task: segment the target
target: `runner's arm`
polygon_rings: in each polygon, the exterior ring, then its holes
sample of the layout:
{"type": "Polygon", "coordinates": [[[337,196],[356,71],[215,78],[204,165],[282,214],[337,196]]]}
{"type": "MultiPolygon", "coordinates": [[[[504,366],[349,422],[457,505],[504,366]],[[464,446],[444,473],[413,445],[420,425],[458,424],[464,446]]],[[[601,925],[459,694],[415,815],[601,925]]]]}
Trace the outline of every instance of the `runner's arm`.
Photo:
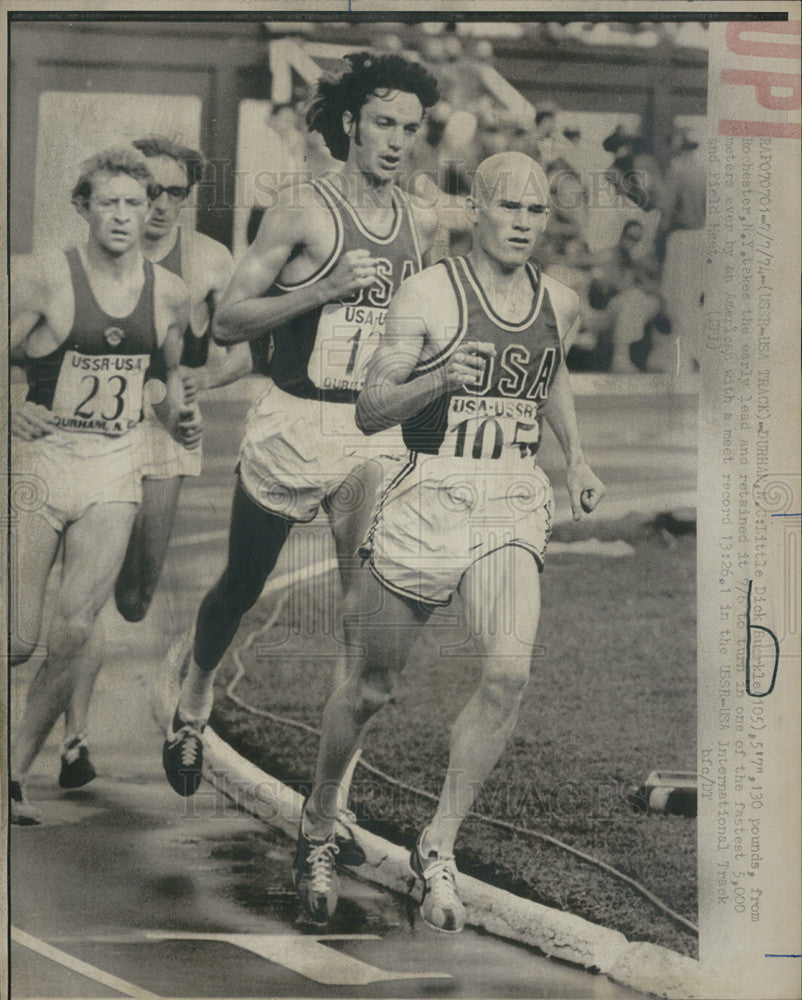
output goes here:
{"type": "Polygon", "coordinates": [[[253,363],[250,349],[246,343],[231,344],[224,347],[211,342],[209,346],[209,356],[206,365],[201,369],[196,369],[197,387],[202,390],[225,386],[243,377],[252,371],[253,363]]]}
{"type": "Polygon", "coordinates": [[[202,425],[197,407],[187,407],[179,367],[183,344],[183,333],[189,322],[189,299],[187,289],[183,282],[164,271],[160,278],[166,285],[164,297],[163,314],[165,318],[165,330],[160,346],[165,368],[165,398],[153,405],[153,410],[173,437],[190,450],[199,446],[202,433],[202,425]]]}
{"type": "MultiPolygon", "coordinates": [[[[190,369],[182,368],[182,375],[187,401],[194,399],[198,391],[222,386],[232,383],[252,371],[252,355],[246,343],[221,346],[211,342],[209,346],[209,354],[205,365],[201,368],[190,369]]],[[[221,244],[209,241],[210,247],[214,252],[214,259],[211,264],[211,273],[213,284],[211,291],[210,315],[209,322],[212,323],[223,295],[231,282],[234,269],[233,259],[228,249],[221,244]]]]}
{"type": "Polygon", "coordinates": [[[11,257],[10,276],[10,333],[9,350],[13,357],[20,359],[24,356],[26,337],[46,313],[50,295],[49,287],[41,269],[34,258],[28,255],[20,257],[16,255],[11,257]]]}
{"type": "MultiPolygon", "coordinates": [[[[27,336],[47,313],[47,304],[50,299],[50,290],[42,269],[33,257],[28,256],[20,257],[14,254],[11,259],[10,275],[11,279],[11,310],[9,334],[9,355],[12,363],[25,365],[27,336]]],[[[11,407],[10,431],[13,436],[22,440],[31,441],[51,434],[56,426],[54,414],[46,407],[27,399],[11,407]]]]}
{"type": "Polygon", "coordinates": [[[421,302],[436,301],[436,290],[427,271],[404,282],[394,297],[388,310],[385,329],[378,348],[368,365],[365,385],[356,403],[356,422],[364,434],[372,434],[397,424],[419,412],[424,406],[444,393],[461,388],[477,379],[484,367],[484,359],[470,352],[496,353],[492,345],[465,342],[435,369],[409,380],[431,339],[430,327],[432,320],[422,314],[421,302]]]}
{"type": "Polygon", "coordinates": [[[574,401],[567,368],[563,359],[560,363],[549,391],[548,399],[543,412],[563,451],[567,465],[567,483],[573,518],[579,520],[583,509],[587,514],[594,510],[606,493],[604,485],[593,473],[585,460],[580,443],[574,401]]]}
{"type": "MultiPolygon", "coordinates": [[[[308,245],[313,227],[320,228],[323,209],[317,204],[300,207],[297,202],[298,188],[290,186],[279,191],[279,203],[265,212],[255,241],[238,263],[232,281],[223,296],[213,322],[213,337],[218,344],[225,345],[256,339],[285,322],[373,283],[375,275],[375,262],[364,249],[347,252],[327,276],[302,288],[276,296],[265,297],[291,256],[308,245]]],[[[306,186],[300,189],[308,199],[306,186]]]]}

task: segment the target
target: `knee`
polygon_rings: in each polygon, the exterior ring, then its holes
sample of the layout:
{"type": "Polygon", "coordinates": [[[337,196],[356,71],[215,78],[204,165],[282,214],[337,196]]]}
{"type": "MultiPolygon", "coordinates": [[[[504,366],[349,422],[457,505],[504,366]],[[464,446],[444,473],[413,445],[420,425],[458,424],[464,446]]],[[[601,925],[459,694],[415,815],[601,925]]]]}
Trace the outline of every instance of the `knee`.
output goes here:
{"type": "Polygon", "coordinates": [[[49,645],[53,653],[57,651],[63,655],[69,655],[81,649],[89,639],[93,630],[97,615],[91,608],[76,608],[72,609],[61,607],[56,610],[51,628],[49,645]]]}
{"type": "Polygon", "coordinates": [[[512,658],[502,662],[483,675],[481,684],[485,692],[485,696],[493,703],[495,707],[505,714],[516,710],[520,705],[529,682],[530,673],[529,664],[522,659],[512,658]]]}
{"type": "Polygon", "coordinates": [[[378,674],[372,673],[368,675],[359,675],[351,686],[350,698],[354,715],[360,725],[364,725],[372,716],[390,702],[393,692],[393,685],[391,677],[384,673],[378,674]]]}

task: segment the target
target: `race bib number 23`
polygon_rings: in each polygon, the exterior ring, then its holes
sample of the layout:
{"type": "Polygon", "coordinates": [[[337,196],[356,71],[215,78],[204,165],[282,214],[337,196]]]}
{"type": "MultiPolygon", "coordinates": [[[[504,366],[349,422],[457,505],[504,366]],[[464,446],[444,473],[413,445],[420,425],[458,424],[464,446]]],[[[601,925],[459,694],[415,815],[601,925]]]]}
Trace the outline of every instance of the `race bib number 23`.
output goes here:
{"type": "Polygon", "coordinates": [[[62,362],[53,402],[53,412],[59,426],[66,430],[118,436],[125,433],[139,421],[142,405],[144,379],[150,360],[149,355],[85,355],[75,351],[67,351],[62,362]]]}

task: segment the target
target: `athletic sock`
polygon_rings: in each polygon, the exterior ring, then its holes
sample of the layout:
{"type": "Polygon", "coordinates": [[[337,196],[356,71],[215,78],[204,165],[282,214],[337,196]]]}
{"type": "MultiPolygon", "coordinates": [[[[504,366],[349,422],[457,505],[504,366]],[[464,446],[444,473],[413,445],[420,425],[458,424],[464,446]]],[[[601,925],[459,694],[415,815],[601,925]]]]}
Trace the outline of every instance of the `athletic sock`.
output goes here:
{"type": "Polygon", "coordinates": [[[361,749],[357,749],[351,759],[341,782],[341,786],[338,795],[338,811],[346,811],[348,807],[348,799],[355,769],[359,761],[361,754],[361,749]]]}
{"type": "Polygon", "coordinates": [[[207,722],[213,706],[214,694],[214,677],[215,671],[203,671],[196,664],[194,658],[191,658],[187,675],[182,685],[178,706],[178,713],[182,720],[193,724],[200,728],[207,722]]]}
{"type": "Polygon", "coordinates": [[[85,732],[79,732],[65,737],[62,747],[62,756],[65,756],[70,762],[78,758],[78,748],[87,741],[85,732]]]}
{"type": "Polygon", "coordinates": [[[438,857],[448,857],[453,854],[453,850],[449,852],[442,851],[440,845],[435,845],[430,842],[430,827],[427,826],[423,832],[420,841],[420,849],[423,857],[429,857],[433,854],[438,857]]]}

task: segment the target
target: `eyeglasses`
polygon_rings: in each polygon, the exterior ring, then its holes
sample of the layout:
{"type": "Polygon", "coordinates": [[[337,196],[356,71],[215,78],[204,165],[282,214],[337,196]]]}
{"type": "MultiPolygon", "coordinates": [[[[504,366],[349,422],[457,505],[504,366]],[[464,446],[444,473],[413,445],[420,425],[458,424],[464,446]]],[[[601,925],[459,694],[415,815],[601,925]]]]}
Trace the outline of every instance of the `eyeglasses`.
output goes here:
{"type": "Polygon", "coordinates": [[[151,200],[156,201],[164,193],[166,193],[170,202],[175,203],[182,201],[188,196],[189,191],[189,187],[179,186],[169,186],[165,187],[161,185],[155,184],[150,190],[151,200]]]}

